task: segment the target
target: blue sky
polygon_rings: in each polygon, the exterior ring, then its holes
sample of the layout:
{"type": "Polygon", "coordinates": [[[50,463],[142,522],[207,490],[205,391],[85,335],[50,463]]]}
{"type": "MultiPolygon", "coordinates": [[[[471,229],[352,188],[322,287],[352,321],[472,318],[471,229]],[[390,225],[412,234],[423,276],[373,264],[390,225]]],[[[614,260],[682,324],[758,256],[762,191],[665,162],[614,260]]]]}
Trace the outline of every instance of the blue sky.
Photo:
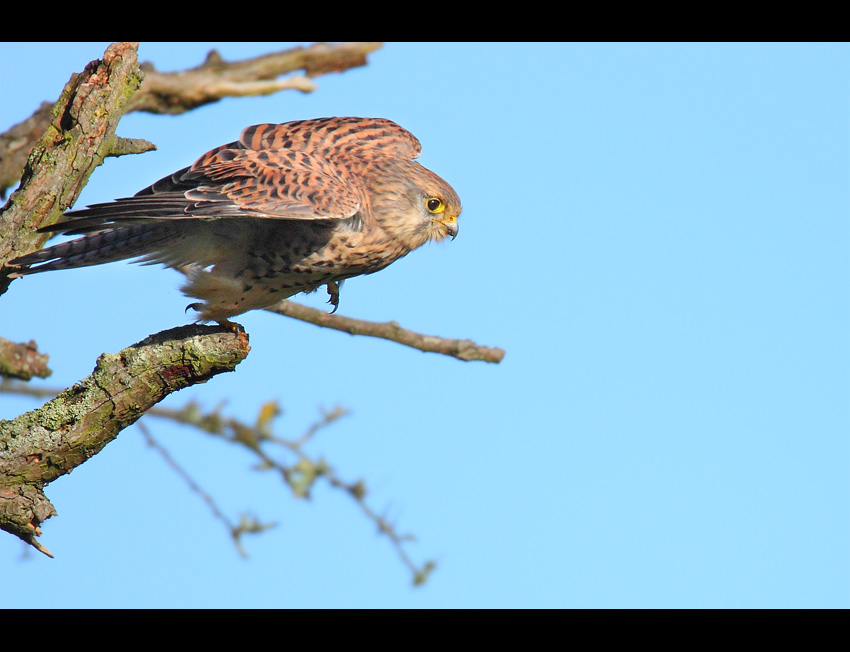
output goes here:
{"type": "MultiPolygon", "coordinates": [[[[296,501],[273,476],[253,471],[247,455],[193,431],[150,419],[150,429],[234,521],[244,511],[279,526],[245,542],[249,559],[239,558],[221,525],[132,427],[90,461],[46,488],[60,515],[45,523],[42,541],[57,557],[26,554],[17,539],[0,535],[0,607],[850,607],[850,375],[850,119],[850,51],[847,44],[470,44],[385,44],[364,68],[319,78],[316,93],[226,100],[177,117],[128,114],[118,134],[154,141],[157,152],[109,160],[93,174],[79,205],[127,196],[236,136],[245,125],[331,115],[386,116],[412,131],[424,145],[421,162],[451,182],[465,204],[456,241],[423,248],[375,275],[348,281],[343,289],[339,313],[505,348],[502,364],[466,363],[253,311],[239,319],[251,336],[252,353],[236,371],[168,398],[164,404],[177,408],[191,399],[249,421],[269,398],[285,407],[277,432],[296,437],[325,409],[341,403],[352,412],[310,444],[347,480],[365,479],[371,506],[418,539],[407,550],[416,562],[434,558],[439,566],[425,587],[416,588],[390,546],[345,495],[322,486],[310,502],[296,501]]],[[[37,386],[66,386],[89,374],[97,357],[189,320],[175,271],[118,263],[25,278],[0,297],[0,336],[19,341],[34,339],[50,356],[54,376],[37,386]]],[[[0,49],[0,131],[25,118],[44,100],[54,101],[71,74],[102,54],[107,43],[1,44],[0,49]]],[[[212,46],[231,60],[284,48],[291,44],[144,44],[139,57],[164,71],[196,66],[212,46]]],[[[0,395],[0,418],[38,406],[37,401],[0,395]]],[[[303,302],[321,307],[325,298],[311,295],[303,302]]]]}

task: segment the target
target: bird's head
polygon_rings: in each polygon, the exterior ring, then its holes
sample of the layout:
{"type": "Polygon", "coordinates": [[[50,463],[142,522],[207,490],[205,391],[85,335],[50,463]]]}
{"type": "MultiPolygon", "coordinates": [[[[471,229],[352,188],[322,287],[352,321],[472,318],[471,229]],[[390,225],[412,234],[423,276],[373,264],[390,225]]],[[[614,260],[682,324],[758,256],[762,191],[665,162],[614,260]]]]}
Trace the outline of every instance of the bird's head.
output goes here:
{"type": "Polygon", "coordinates": [[[435,194],[422,198],[431,226],[430,239],[441,240],[448,236],[454,239],[458,233],[458,217],[461,211],[461,207],[456,195],[452,198],[435,194]]]}
{"type": "Polygon", "coordinates": [[[458,219],[462,209],[460,200],[454,189],[444,180],[425,168],[419,166],[421,173],[413,179],[412,191],[408,195],[408,200],[413,204],[412,208],[417,216],[416,225],[417,236],[424,237],[423,242],[430,240],[441,241],[448,237],[454,239],[458,234],[458,219]]]}
{"type": "Polygon", "coordinates": [[[409,251],[413,250],[431,240],[441,241],[448,237],[455,238],[458,233],[458,218],[462,209],[457,193],[446,181],[416,162],[408,161],[401,163],[396,161],[390,173],[380,177],[373,191],[372,210],[376,223],[409,251]]]}

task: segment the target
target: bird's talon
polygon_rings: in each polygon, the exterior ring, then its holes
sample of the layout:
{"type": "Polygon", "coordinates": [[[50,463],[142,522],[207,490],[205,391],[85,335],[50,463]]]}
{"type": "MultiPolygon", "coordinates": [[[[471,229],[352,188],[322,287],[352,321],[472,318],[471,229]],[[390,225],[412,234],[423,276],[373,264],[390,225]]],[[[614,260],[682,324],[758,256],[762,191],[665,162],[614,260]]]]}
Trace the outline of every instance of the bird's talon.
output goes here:
{"type": "Polygon", "coordinates": [[[329,296],[328,303],[332,304],[333,308],[329,314],[334,314],[338,308],[339,302],[339,284],[336,282],[330,282],[326,285],[329,296]]]}

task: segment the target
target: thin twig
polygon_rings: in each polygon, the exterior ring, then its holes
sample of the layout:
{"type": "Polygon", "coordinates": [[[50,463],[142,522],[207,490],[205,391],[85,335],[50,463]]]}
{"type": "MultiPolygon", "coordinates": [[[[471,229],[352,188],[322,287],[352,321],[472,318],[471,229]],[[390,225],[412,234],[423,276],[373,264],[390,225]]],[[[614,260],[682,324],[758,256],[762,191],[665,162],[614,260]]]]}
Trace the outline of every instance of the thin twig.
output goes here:
{"type": "Polygon", "coordinates": [[[207,505],[214,517],[224,524],[232,538],[239,554],[244,558],[248,556],[241,542],[242,535],[246,533],[258,533],[275,527],[276,523],[262,523],[243,514],[238,525],[233,524],[231,520],[224,514],[210,494],[201,488],[191,475],[177,462],[166,448],[154,438],[152,434],[145,424],[143,419],[136,424],[149,446],[159,453],[169,467],[186,482],[192,492],[196,493],[207,505]]]}
{"type": "MultiPolygon", "coordinates": [[[[294,439],[288,439],[274,434],[271,423],[282,412],[274,401],[262,405],[254,426],[234,418],[221,416],[219,408],[205,412],[193,401],[179,409],[157,406],[150,408],[144,417],[138,422],[146,439],[163,457],[168,465],[184,479],[192,491],[196,493],[206,502],[214,516],[228,528],[240,552],[245,555],[239,539],[242,534],[263,531],[273,526],[244,516],[236,527],[219,508],[214,501],[152,436],[142,424],[148,415],[195,427],[202,431],[248,449],[259,459],[256,469],[277,472],[292,491],[295,498],[310,498],[316,482],[323,478],[330,486],[349,495],[364,514],[390,542],[397,555],[413,576],[413,584],[417,586],[424,584],[437,565],[432,559],[418,566],[408,554],[405,545],[415,539],[412,535],[399,533],[386,517],[380,515],[366,502],[367,488],[363,480],[352,482],[345,481],[325,459],[312,457],[303,448],[317,433],[349,413],[340,405],[322,414],[321,418],[309,426],[302,435],[294,439]],[[291,465],[278,460],[265,449],[264,445],[275,445],[294,455],[296,459],[291,465]]],[[[1,380],[0,393],[43,397],[56,395],[59,390],[43,388],[33,388],[22,382],[1,380]]]]}
{"type": "Polygon", "coordinates": [[[422,585],[437,565],[434,561],[428,560],[421,566],[417,566],[407,553],[404,544],[414,539],[409,535],[399,534],[391,523],[376,513],[365,501],[367,490],[364,481],[348,482],[343,480],[323,458],[313,458],[304,451],[302,444],[308,442],[321,429],[329,425],[346,414],[345,408],[337,407],[323,415],[321,419],[310,426],[301,437],[291,440],[275,436],[270,431],[270,423],[280,412],[275,403],[268,403],[262,407],[255,426],[250,426],[236,419],[223,417],[216,411],[204,413],[194,404],[190,404],[181,409],[155,408],[148,412],[153,416],[164,417],[180,423],[192,424],[204,431],[247,448],[260,459],[259,470],[276,470],[290,487],[297,498],[310,498],[312,486],[322,477],[333,487],[342,490],[354,499],[365,516],[377,526],[379,532],[388,538],[399,557],[412,574],[414,585],[422,585]],[[264,450],[262,444],[267,442],[278,445],[297,456],[297,462],[286,466],[264,450]]]}

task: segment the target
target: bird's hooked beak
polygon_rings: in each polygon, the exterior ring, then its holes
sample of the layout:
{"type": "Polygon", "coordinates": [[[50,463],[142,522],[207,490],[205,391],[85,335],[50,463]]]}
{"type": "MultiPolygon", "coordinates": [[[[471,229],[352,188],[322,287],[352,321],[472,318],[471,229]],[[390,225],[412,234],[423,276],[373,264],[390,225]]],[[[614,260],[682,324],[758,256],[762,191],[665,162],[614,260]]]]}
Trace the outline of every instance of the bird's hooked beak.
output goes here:
{"type": "Polygon", "coordinates": [[[446,235],[451,236],[452,241],[456,238],[458,233],[458,221],[456,215],[446,215],[446,216],[433,220],[441,225],[445,231],[446,235]]]}

